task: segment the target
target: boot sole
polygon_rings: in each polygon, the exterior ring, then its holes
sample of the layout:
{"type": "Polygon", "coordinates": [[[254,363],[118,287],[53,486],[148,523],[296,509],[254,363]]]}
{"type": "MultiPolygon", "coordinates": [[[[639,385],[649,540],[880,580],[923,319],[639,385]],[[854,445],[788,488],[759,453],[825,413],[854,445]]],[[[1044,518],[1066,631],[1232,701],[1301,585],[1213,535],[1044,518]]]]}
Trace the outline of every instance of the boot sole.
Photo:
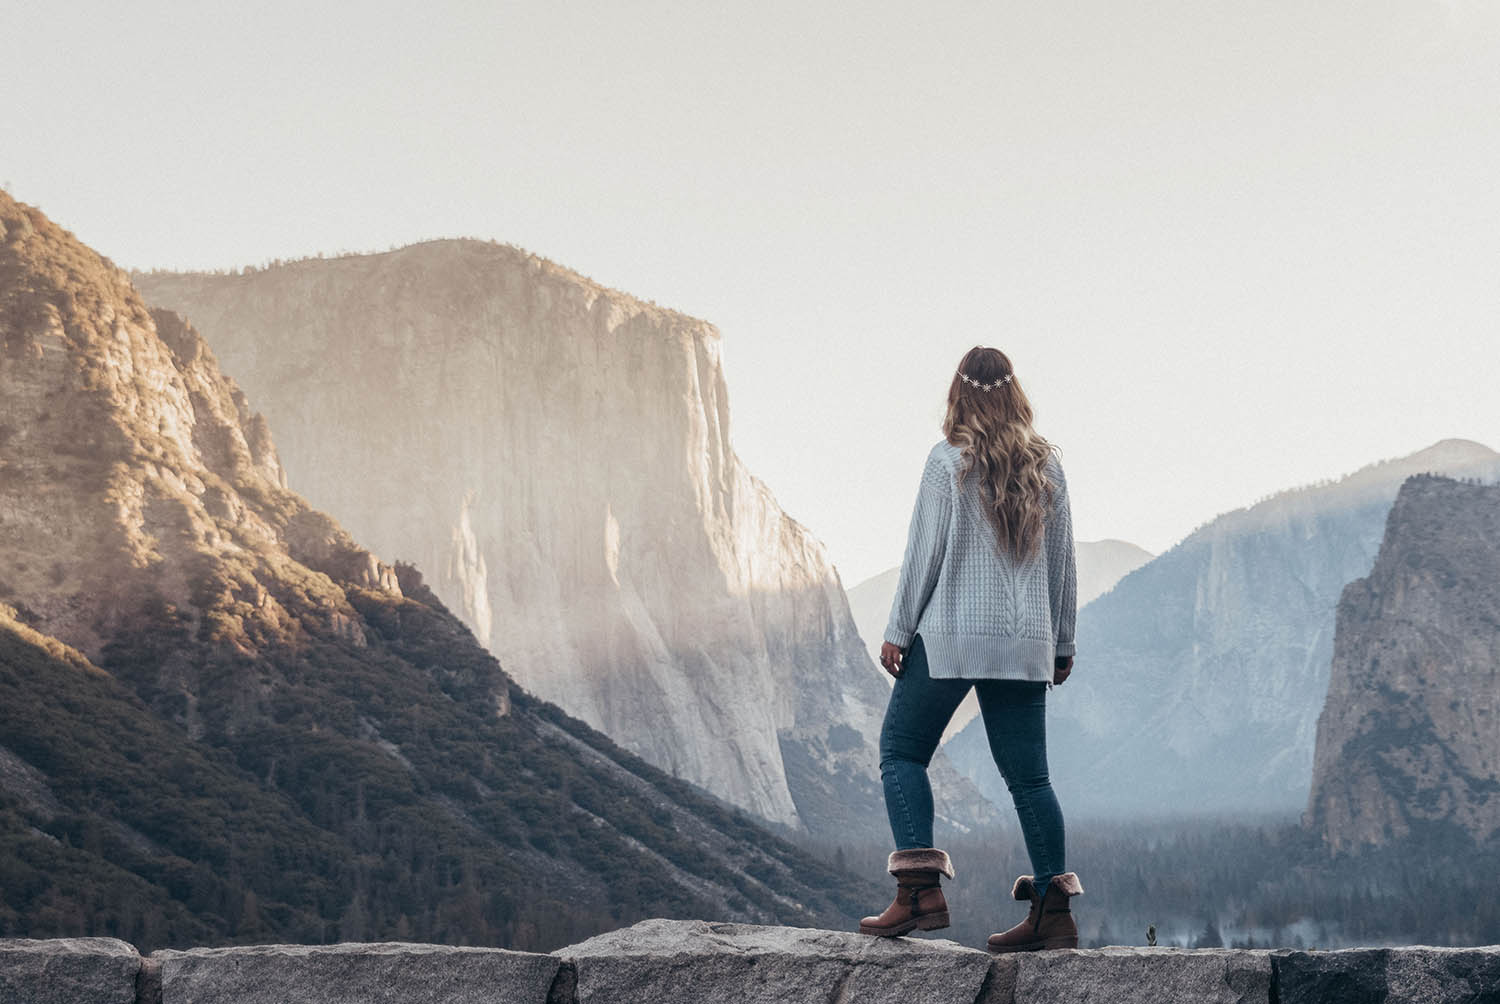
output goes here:
{"type": "Polygon", "coordinates": [[[861,924],[860,929],[861,934],[884,937],[891,937],[903,935],[915,929],[928,930],[934,930],[946,928],[950,923],[949,912],[941,912],[923,915],[891,928],[871,928],[861,924]]]}
{"type": "Polygon", "coordinates": [[[1076,936],[1052,938],[1020,945],[1000,946],[987,945],[987,950],[994,954],[1004,954],[1033,951],[1060,949],[1076,949],[1078,945],[1078,940],[1076,936]]]}

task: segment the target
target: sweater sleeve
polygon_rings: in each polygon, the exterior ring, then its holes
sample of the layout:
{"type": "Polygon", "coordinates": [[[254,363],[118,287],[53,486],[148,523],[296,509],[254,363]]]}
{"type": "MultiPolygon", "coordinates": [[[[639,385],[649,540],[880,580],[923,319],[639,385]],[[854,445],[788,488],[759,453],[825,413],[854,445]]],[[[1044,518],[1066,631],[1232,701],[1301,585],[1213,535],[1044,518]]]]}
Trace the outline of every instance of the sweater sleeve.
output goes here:
{"type": "Polygon", "coordinates": [[[915,503],[897,589],[883,640],[904,649],[910,645],[922,613],[936,585],[946,549],[953,502],[951,475],[935,450],[927,459],[915,503]]]}
{"type": "Polygon", "coordinates": [[[1066,480],[1059,463],[1057,470],[1057,491],[1050,507],[1044,537],[1048,569],[1049,604],[1056,644],[1055,657],[1067,657],[1075,655],[1074,633],[1076,617],[1077,573],[1070,505],[1066,480]]]}

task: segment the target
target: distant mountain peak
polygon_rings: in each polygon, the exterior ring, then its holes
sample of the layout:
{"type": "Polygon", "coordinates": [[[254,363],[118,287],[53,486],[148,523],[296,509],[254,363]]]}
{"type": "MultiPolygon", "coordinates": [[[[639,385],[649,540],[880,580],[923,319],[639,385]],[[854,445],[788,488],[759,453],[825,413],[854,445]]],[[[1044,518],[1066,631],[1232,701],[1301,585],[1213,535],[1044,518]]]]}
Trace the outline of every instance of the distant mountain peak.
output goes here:
{"type": "Polygon", "coordinates": [[[452,269],[505,267],[524,271],[537,281],[548,281],[603,297],[631,314],[640,313],[658,321],[670,319],[683,324],[710,340],[722,337],[716,325],[689,314],[599,282],[563,264],[510,243],[475,237],[428,238],[383,251],[348,251],[335,254],[314,254],[225,270],[134,269],[125,274],[133,283],[156,285],[164,281],[239,277],[268,276],[272,273],[314,275],[375,263],[391,268],[422,271],[437,270],[452,276],[452,269]]]}

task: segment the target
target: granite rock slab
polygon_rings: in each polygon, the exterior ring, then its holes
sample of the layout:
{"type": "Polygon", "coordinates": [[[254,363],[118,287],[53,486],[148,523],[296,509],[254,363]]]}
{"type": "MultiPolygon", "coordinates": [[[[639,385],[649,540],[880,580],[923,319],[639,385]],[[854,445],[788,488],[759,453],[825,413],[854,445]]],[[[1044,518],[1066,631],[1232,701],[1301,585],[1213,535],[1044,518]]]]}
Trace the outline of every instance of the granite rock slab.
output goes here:
{"type": "Polygon", "coordinates": [[[119,939],[90,937],[53,939],[0,939],[0,1004],[134,1004],[137,998],[137,979],[142,967],[142,959],[134,947],[119,939]]]}
{"type": "Polygon", "coordinates": [[[1472,948],[1439,948],[1417,946],[1394,948],[1350,949],[1322,952],[1289,952],[1278,957],[1278,997],[1280,1004],[1464,1004],[1500,1004],[1500,946],[1472,948]]]}
{"type": "Polygon", "coordinates": [[[398,942],[328,944],[327,946],[275,945],[156,951],[149,958],[159,969],[161,1004],[508,1004],[543,1004],[564,963],[549,955],[489,948],[457,947],[398,942]]]}
{"type": "Polygon", "coordinates": [[[872,937],[854,933],[762,925],[652,919],[556,951],[571,960],[576,970],[577,1004],[657,1004],[664,1001],[703,1001],[715,1004],[802,1004],[808,1001],[871,1004],[974,1004],[986,982],[992,962],[990,954],[941,939],[872,937]]]}

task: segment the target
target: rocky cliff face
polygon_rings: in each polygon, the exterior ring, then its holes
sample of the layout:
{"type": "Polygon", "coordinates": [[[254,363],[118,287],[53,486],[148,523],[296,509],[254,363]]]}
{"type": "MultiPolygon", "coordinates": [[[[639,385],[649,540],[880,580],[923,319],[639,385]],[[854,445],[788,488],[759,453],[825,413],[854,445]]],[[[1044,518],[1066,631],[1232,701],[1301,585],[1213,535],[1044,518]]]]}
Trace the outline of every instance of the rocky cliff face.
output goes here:
{"type": "MultiPolygon", "coordinates": [[[[439,240],[380,254],[302,261],[244,275],[154,274],[134,277],[149,302],[188,313],[270,419],[292,484],[378,550],[432,570],[433,587],[526,688],[566,708],[643,757],[768,819],[821,834],[884,833],[875,744],[888,690],[858,636],[837,574],[817,538],[784,512],[733,452],[719,332],[707,323],[623,295],[515,248],[471,240],[439,240]]],[[[940,816],[963,828],[994,819],[993,809],[940,760],[936,766],[940,816]]]]}
{"type": "MultiPolygon", "coordinates": [[[[1078,660],[1069,683],[1050,694],[1049,731],[1052,772],[1069,811],[1121,815],[1197,812],[1299,811],[1307,804],[1316,725],[1328,687],[1336,602],[1345,584],[1370,570],[1391,504],[1404,478],[1424,470],[1493,479],[1500,476],[1500,455],[1477,443],[1449,439],[1407,457],[1372,465],[1340,480],[1290,491],[1217,518],[1132,573],[1078,613],[1078,660]]],[[[945,747],[961,769],[997,798],[1002,792],[981,731],[973,725],[945,747]]]]}
{"type": "MultiPolygon", "coordinates": [[[[291,493],[265,424],[185,320],[169,313],[148,311],[125,274],[40,214],[7,198],[0,205],[0,278],[4,363],[0,375],[0,537],[0,598],[15,604],[29,624],[98,660],[107,641],[162,613],[193,638],[252,654],[272,639],[295,639],[309,630],[328,630],[360,645],[364,632],[346,594],[330,576],[397,598],[402,594],[393,569],[359,547],[338,526],[291,493]]],[[[504,701],[505,687],[495,680],[495,701],[504,701]]],[[[163,679],[188,667],[163,666],[163,679]]]]}
{"type": "Polygon", "coordinates": [[[1332,669],[1326,704],[1318,723],[1316,754],[1307,818],[1335,850],[1420,838],[1432,843],[1456,836],[1486,843],[1500,830],[1500,487],[1422,476],[1407,480],[1390,511],[1378,555],[1370,574],[1345,586],[1338,605],[1332,669]]]}
{"type": "Polygon", "coordinates": [[[147,307],[121,271],[36,210],[0,194],[0,771],[0,869],[6,877],[0,930],[122,932],[141,943],[183,938],[310,940],[408,937],[548,948],[644,914],[737,915],[745,919],[846,917],[866,908],[871,889],[796,850],[705,793],[646,764],[586,725],[517,687],[408,565],[388,566],[289,489],[266,425],[182,317],[147,307]]]}

